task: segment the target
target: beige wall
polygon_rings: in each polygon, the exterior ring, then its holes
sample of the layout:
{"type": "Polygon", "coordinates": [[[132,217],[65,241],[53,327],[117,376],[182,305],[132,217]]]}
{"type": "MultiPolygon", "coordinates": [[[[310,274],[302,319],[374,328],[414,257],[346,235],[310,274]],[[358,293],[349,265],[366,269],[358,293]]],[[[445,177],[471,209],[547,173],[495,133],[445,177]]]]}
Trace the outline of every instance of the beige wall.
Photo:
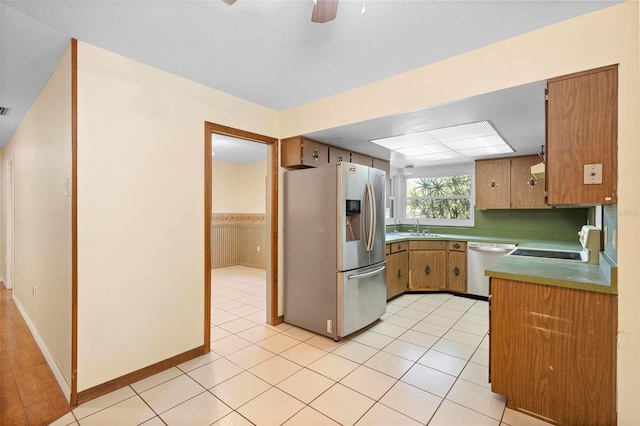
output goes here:
{"type": "Polygon", "coordinates": [[[266,195],[265,190],[266,186],[267,164],[267,160],[260,161],[238,165],[238,179],[236,189],[239,193],[238,202],[238,212],[245,213],[266,213],[266,195]]]}
{"type": "MultiPolygon", "coordinates": [[[[640,265],[637,261],[637,243],[640,239],[640,194],[637,188],[640,176],[639,90],[639,17],[638,2],[626,2],[619,5],[541,29],[384,80],[282,112],[280,116],[280,134],[282,138],[416,109],[582,70],[619,63],[619,202],[618,206],[619,226],[619,286],[618,393],[619,425],[636,425],[640,419],[640,407],[637,390],[640,386],[640,321],[637,314],[640,301],[640,265]]],[[[282,287],[282,256],[280,256],[280,282],[282,287]]],[[[280,308],[282,303],[282,292],[280,291],[280,308]]]]}
{"type": "Polygon", "coordinates": [[[84,43],[78,43],[78,234],[79,254],[78,343],[78,391],[84,390],[202,345],[204,333],[204,269],[203,218],[204,204],[203,130],[205,120],[269,136],[277,136],[277,116],[276,112],[84,43]]]}
{"type": "Polygon", "coordinates": [[[236,164],[218,161],[212,161],[212,213],[238,213],[237,207],[238,201],[237,166],[236,164]]]}
{"type": "Polygon", "coordinates": [[[228,163],[214,160],[212,166],[212,213],[265,213],[266,202],[265,185],[265,180],[267,172],[267,160],[242,164],[228,163]]]}
{"type": "MultiPolygon", "coordinates": [[[[13,159],[14,163],[15,237],[14,241],[15,255],[13,288],[14,297],[36,330],[36,336],[45,346],[44,351],[53,361],[55,374],[61,373],[69,388],[71,380],[71,198],[65,194],[66,181],[71,178],[71,56],[68,48],[47,83],[4,149],[2,157],[3,187],[8,184],[8,162],[13,159]],[[32,291],[33,286],[37,286],[35,297],[32,291]]],[[[3,230],[6,225],[6,204],[3,203],[3,230]]]]}

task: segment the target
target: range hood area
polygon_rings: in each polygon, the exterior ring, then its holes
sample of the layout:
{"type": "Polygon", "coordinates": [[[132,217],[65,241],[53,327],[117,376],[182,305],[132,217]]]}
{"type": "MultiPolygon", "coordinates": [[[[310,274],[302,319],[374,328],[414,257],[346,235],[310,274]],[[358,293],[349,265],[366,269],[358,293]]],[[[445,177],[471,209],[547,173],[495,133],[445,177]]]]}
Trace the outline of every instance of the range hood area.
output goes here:
{"type": "Polygon", "coordinates": [[[531,167],[531,175],[536,179],[544,179],[545,177],[545,145],[541,145],[541,151],[539,155],[542,161],[539,163],[532,166],[531,167]]]}
{"type": "Polygon", "coordinates": [[[531,175],[536,179],[541,179],[545,178],[545,164],[546,163],[542,162],[531,166],[531,175]]]}

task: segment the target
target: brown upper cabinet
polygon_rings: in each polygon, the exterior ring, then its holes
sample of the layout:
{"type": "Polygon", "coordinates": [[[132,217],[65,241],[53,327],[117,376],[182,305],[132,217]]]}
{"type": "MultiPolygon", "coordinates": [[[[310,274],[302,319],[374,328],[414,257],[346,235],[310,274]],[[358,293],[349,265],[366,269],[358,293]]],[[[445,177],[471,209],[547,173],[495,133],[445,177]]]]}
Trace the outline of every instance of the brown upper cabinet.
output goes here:
{"type": "Polygon", "coordinates": [[[343,161],[350,162],[351,152],[347,151],[343,149],[332,146],[329,146],[329,164],[336,164],[343,161]]]}
{"type": "Polygon", "coordinates": [[[541,162],[541,158],[536,155],[476,161],[476,208],[481,209],[532,209],[547,208],[544,197],[544,179],[534,179],[530,172],[531,166],[541,162]]]}
{"type": "Polygon", "coordinates": [[[357,164],[365,165],[371,167],[372,167],[373,162],[373,158],[370,156],[358,153],[352,152],[351,153],[351,162],[357,164]]]}
{"type": "Polygon", "coordinates": [[[613,204],[617,202],[617,92],[618,88],[617,65],[613,65],[555,78],[548,80],[547,104],[546,177],[548,205],[586,205],[613,204]]]}
{"type": "Polygon", "coordinates": [[[479,209],[510,209],[510,158],[488,160],[476,161],[476,207],[479,209]]]}
{"type": "Polygon", "coordinates": [[[511,209],[531,209],[550,208],[545,202],[545,179],[536,179],[531,176],[531,166],[538,164],[542,161],[539,155],[532,155],[528,156],[516,157],[511,158],[510,171],[510,187],[511,209]]]}
{"type": "Polygon", "coordinates": [[[390,162],[359,153],[353,152],[337,147],[329,145],[301,136],[296,136],[290,138],[282,139],[281,144],[282,155],[281,160],[281,167],[301,168],[322,166],[328,164],[335,164],[342,161],[365,165],[386,171],[388,181],[390,173],[390,162]]]}
{"type": "Polygon", "coordinates": [[[329,146],[313,140],[300,136],[284,139],[281,142],[282,155],[281,162],[281,167],[317,167],[325,165],[329,163],[329,146]]]}

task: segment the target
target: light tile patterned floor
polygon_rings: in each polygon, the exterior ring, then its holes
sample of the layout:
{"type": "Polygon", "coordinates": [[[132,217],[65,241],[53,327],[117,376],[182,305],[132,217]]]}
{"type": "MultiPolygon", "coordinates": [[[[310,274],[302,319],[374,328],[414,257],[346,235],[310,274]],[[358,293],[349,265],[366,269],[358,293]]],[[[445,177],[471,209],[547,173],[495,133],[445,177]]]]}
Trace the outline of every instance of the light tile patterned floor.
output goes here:
{"type": "Polygon", "coordinates": [[[265,271],[239,266],[213,270],[211,335],[213,352],[84,404],[57,421],[54,425],[252,425],[457,425],[461,426],[490,425],[531,426],[547,424],[506,408],[504,398],[491,392],[488,382],[488,303],[440,293],[404,295],[391,301],[382,320],[364,330],[338,342],[286,324],[272,326],[265,324],[265,271]]]}

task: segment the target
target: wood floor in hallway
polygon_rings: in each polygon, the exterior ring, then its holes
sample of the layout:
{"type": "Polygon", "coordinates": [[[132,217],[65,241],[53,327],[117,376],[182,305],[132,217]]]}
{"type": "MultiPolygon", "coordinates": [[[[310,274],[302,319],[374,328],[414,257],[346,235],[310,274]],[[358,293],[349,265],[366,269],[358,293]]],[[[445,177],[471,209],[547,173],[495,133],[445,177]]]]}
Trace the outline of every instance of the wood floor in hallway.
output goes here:
{"type": "Polygon", "coordinates": [[[46,425],[71,410],[56,380],[29,329],[12,299],[12,292],[0,284],[0,425],[46,425]]]}

